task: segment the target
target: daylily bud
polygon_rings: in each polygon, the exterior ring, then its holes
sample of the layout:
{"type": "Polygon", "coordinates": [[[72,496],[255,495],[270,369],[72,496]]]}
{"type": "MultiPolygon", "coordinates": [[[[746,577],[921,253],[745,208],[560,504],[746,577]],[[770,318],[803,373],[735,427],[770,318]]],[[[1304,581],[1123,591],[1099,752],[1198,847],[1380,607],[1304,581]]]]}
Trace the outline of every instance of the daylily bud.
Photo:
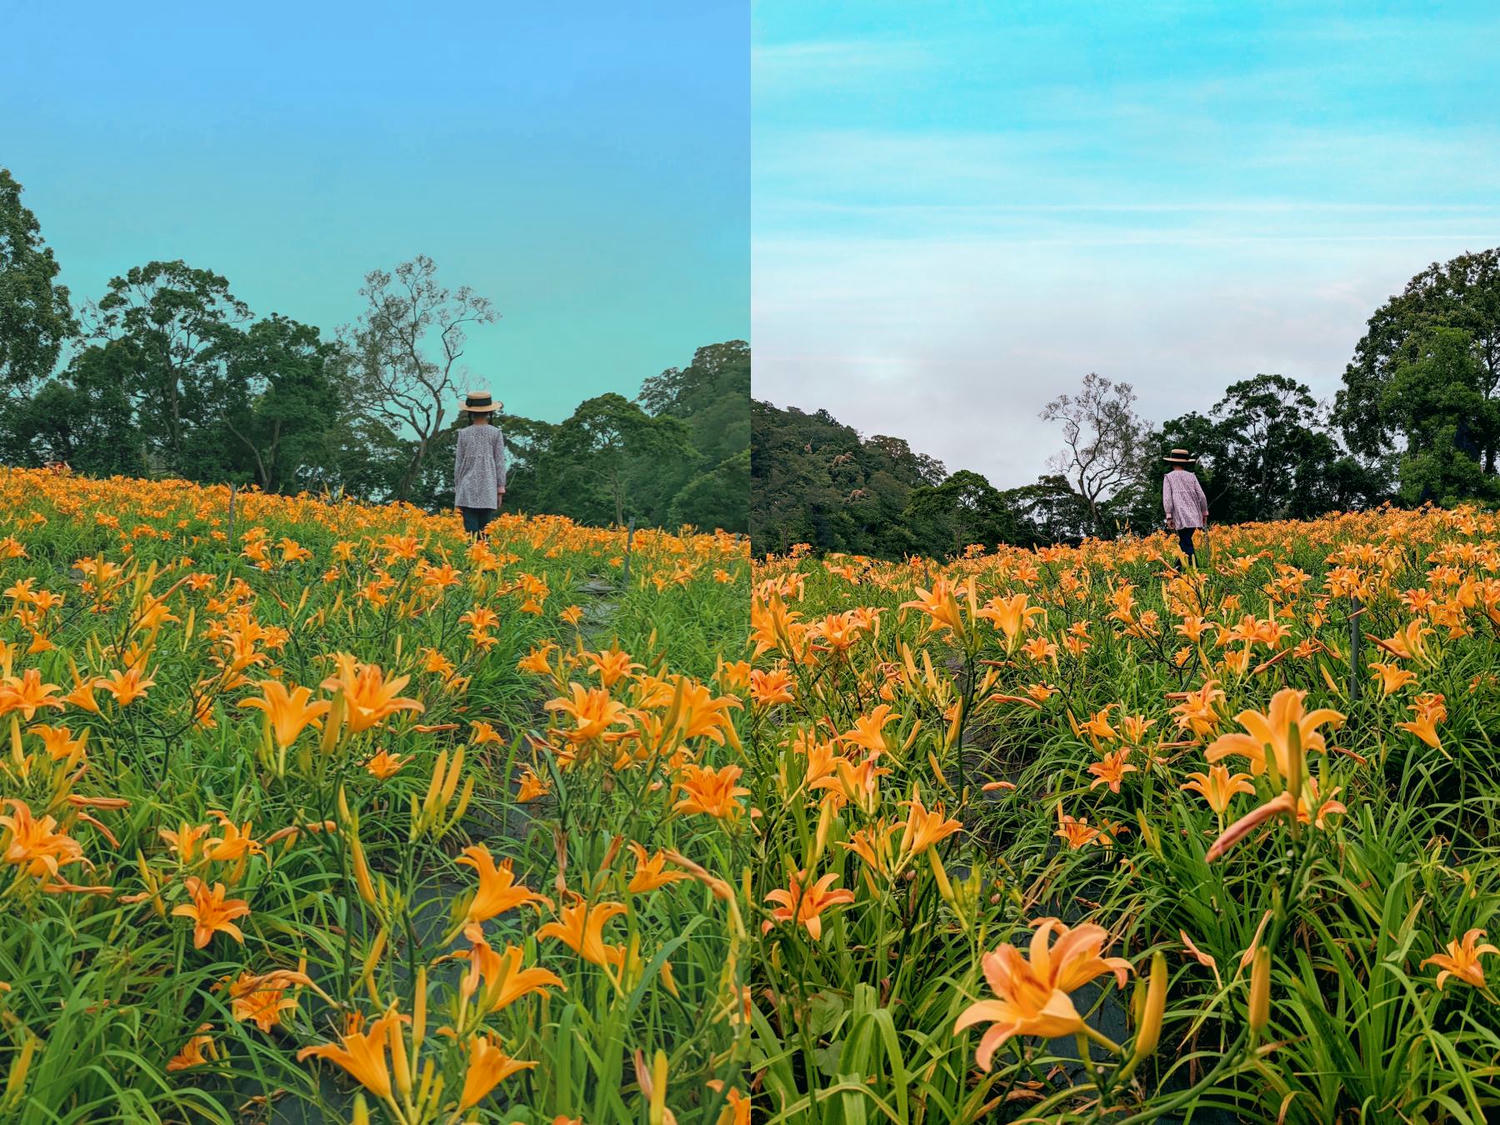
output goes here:
{"type": "Polygon", "coordinates": [[[833,802],[824,800],[821,805],[818,823],[814,839],[813,853],[808,865],[810,870],[816,866],[823,855],[826,848],[828,837],[836,820],[833,802]]]}
{"type": "Polygon", "coordinates": [[[385,949],[388,938],[387,930],[383,927],[378,933],[362,966],[362,979],[373,1001],[378,1002],[378,994],[374,981],[374,972],[385,949]]]}
{"type": "Polygon", "coordinates": [[[357,890],[361,899],[372,908],[378,906],[378,899],[365,855],[356,830],[352,828],[349,831],[349,842],[357,890]]]}
{"type": "Polygon", "coordinates": [[[1152,957],[1150,980],[1146,991],[1143,1009],[1136,1037],[1135,1056],[1144,1059],[1155,1051],[1159,1042],[1165,1005],[1168,973],[1164,954],[1159,950],[1152,957]]]}
{"type": "Polygon", "coordinates": [[[388,1036],[391,1054],[393,1076],[396,1088],[406,1101],[410,1102],[412,1087],[412,1074],[405,1039],[400,1020],[396,1019],[390,1024],[388,1036]]]}
{"type": "Polygon", "coordinates": [[[1252,966],[1247,1016],[1252,1036],[1258,1036],[1267,1023],[1269,1015],[1270,969],[1270,948],[1262,945],[1255,953],[1252,966]]]}
{"type": "Polygon", "coordinates": [[[927,852],[932,870],[942,897],[951,905],[955,905],[955,894],[941,859],[936,848],[930,848],[927,852]]]}
{"type": "Polygon", "coordinates": [[[345,693],[340,689],[334,694],[330,708],[325,718],[325,723],[320,744],[320,751],[325,755],[329,755],[337,748],[342,730],[345,711],[345,693]]]}
{"type": "Polygon", "coordinates": [[[412,1021],[412,1052],[419,1054],[427,1021],[427,966],[419,966],[416,974],[414,1007],[412,1021]]]}
{"type": "Polygon", "coordinates": [[[666,1118],[666,1093],[668,1073],[668,1056],[664,1050],[658,1049],[653,1057],[651,1074],[652,1084],[648,1119],[651,1125],[662,1125],[666,1118]]]}

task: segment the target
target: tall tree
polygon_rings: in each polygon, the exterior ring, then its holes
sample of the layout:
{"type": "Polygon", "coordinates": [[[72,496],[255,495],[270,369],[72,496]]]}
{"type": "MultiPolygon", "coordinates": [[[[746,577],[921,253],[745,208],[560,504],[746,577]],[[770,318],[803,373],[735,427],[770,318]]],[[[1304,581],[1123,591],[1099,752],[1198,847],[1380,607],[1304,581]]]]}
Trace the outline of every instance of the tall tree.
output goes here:
{"type": "Polygon", "coordinates": [[[351,348],[362,384],[363,399],[372,415],[410,442],[406,463],[394,489],[397,499],[409,499],[445,420],[460,392],[455,382],[455,366],[464,353],[468,325],[492,323],[499,318],[491,302],[466,286],[450,291],[438,282],[434,260],[421,254],[389,271],[375,270],[368,274],[361,292],[368,306],[349,333],[351,348]]]}
{"type": "MultiPolygon", "coordinates": [[[[1475,388],[1484,401],[1493,401],[1500,393],[1500,252],[1499,248],[1459,256],[1443,264],[1435,263],[1411,279],[1403,291],[1375,310],[1344,374],[1344,386],[1336,398],[1335,417],[1352,451],[1369,460],[1390,459],[1393,441],[1403,424],[1393,412],[1399,401],[1386,394],[1398,369],[1420,360],[1432,329],[1449,328],[1467,332],[1469,350],[1479,372],[1475,388]]],[[[1478,451],[1484,474],[1496,473],[1500,440],[1491,438],[1478,451]]]]}
{"type": "Polygon", "coordinates": [[[1002,494],[982,476],[969,470],[960,470],[936,486],[921,486],[911,491],[905,513],[913,519],[930,521],[939,541],[930,553],[960,554],[969,544],[980,543],[991,549],[1003,542],[1017,542],[1021,533],[1020,522],[1002,494]]]}
{"type": "Polygon", "coordinates": [[[1104,530],[1103,506],[1133,479],[1147,428],[1134,411],[1135,392],[1128,383],[1117,383],[1092,372],[1085,376],[1078,394],[1062,394],[1047,404],[1040,415],[1042,420],[1061,422],[1065,449],[1049,461],[1049,467],[1068,480],[1088,507],[1091,533],[1098,534],[1104,530]]]}
{"type": "Polygon", "coordinates": [[[158,466],[193,479],[220,479],[229,468],[228,435],[221,424],[225,413],[240,406],[240,394],[226,377],[226,363],[239,336],[238,327],[250,318],[249,308],[231,293],[225,277],[180,261],[152,261],[110,281],[108,291],[91,312],[91,334],[97,342],[116,344],[128,371],[126,386],[135,407],[138,426],[158,466]]]}
{"type": "Polygon", "coordinates": [[[317,329],[275,314],[254,324],[233,343],[227,361],[227,378],[245,405],[238,411],[225,414],[226,426],[252,457],[256,481],[264,491],[296,490],[326,480],[337,439],[329,432],[339,423],[341,403],[334,368],[340,356],[337,344],[323,341],[317,329]]]}
{"type": "Polygon", "coordinates": [[[1468,330],[1438,327],[1415,333],[1408,343],[1407,358],[1393,369],[1381,403],[1385,418],[1405,440],[1400,463],[1400,495],[1409,504],[1430,500],[1446,504],[1474,498],[1493,499],[1500,495],[1500,480],[1483,466],[1485,455],[1500,443],[1500,402],[1490,395],[1490,376],[1468,330]]]}
{"type": "Polygon", "coordinates": [[[9,462],[38,465],[51,461],[66,461],[75,471],[95,476],[140,475],[146,470],[146,445],[138,425],[128,389],[136,370],[136,359],[129,344],[118,342],[88,348],[74,355],[63,377],[45,381],[32,394],[13,403],[5,418],[4,459],[9,462]]]}
{"type": "Polygon", "coordinates": [[[556,431],[551,456],[551,483],[558,492],[572,495],[588,514],[585,518],[604,522],[612,516],[614,524],[623,525],[628,515],[638,514],[631,503],[630,485],[633,462],[670,466],[679,459],[693,456],[686,424],[677,417],[653,417],[618,393],[608,393],[584,401],[556,431]]]}
{"type": "Polygon", "coordinates": [[[744,341],[734,340],[697,349],[689,366],[672,368],[645,380],[637,401],[651,416],[679,418],[687,425],[693,455],[667,464],[638,463],[630,486],[648,517],[659,522],[687,522],[741,532],[748,531],[748,488],[737,487],[738,478],[749,469],[741,461],[750,444],[750,348],[744,341]]]}
{"type": "Polygon", "coordinates": [[[51,374],[57,362],[62,343],[77,332],[67,288],[55,282],[59,267],[50,248],[44,245],[36,217],[21,201],[22,189],[6,168],[0,168],[0,390],[19,391],[51,374]]]}

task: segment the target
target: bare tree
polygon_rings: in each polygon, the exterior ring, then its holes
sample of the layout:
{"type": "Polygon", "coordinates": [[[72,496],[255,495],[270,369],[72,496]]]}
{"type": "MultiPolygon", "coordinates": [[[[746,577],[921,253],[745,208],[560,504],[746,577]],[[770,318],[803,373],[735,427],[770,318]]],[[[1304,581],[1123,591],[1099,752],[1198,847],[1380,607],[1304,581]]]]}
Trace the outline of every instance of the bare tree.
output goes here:
{"type": "Polygon", "coordinates": [[[1062,394],[1047,404],[1040,416],[1043,421],[1061,421],[1066,448],[1048,461],[1049,467],[1069,480],[1088,505],[1092,533],[1101,531],[1100,507],[1131,482],[1138,468],[1146,427],[1132,407],[1137,395],[1128,383],[1116,383],[1091,372],[1084,379],[1080,391],[1076,395],[1062,394]]]}
{"type": "Polygon", "coordinates": [[[395,492],[398,499],[408,499],[435,437],[441,432],[446,412],[459,394],[453,375],[466,343],[465,325],[499,320],[491,302],[465,285],[452,292],[437,283],[435,262],[423,254],[388,271],[375,270],[367,274],[360,293],[368,302],[366,310],[348,334],[367,411],[400,436],[413,440],[412,453],[395,492]]]}

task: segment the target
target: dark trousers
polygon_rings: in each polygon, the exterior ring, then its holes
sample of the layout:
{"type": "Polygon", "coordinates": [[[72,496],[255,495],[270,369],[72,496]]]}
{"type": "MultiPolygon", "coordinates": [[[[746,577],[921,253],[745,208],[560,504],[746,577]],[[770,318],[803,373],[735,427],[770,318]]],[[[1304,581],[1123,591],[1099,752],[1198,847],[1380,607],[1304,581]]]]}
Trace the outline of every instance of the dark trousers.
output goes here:
{"type": "Polygon", "coordinates": [[[1180,548],[1187,562],[1195,563],[1194,538],[1194,532],[1198,529],[1191,527],[1177,529],[1180,548]]]}
{"type": "Polygon", "coordinates": [[[483,533],[486,526],[495,517],[496,509],[488,508],[460,507],[464,529],[469,535],[476,537],[483,533]]]}

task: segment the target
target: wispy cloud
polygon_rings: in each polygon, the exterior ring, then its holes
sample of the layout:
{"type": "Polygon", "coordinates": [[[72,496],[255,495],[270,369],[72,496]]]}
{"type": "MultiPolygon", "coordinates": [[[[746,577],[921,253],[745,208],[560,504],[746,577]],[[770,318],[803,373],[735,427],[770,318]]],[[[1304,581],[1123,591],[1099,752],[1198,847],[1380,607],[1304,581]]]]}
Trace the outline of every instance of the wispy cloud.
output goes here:
{"type": "Polygon", "coordinates": [[[1428,262],[1500,242],[1500,122],[1484,107],[1500,101],[1500,79],[1486,57],[1500,13],[1485,6],[1449,7],[1427,19],[1355,18],[1303,6],[1093,5],[919,6],[876,3],[825,17],[759,3],[752,199],[753,314],[757,393],[788,404],[828,408],[867,431],[897,432],[947,461],[1016,485],[1035,476],[1056,440],[1035,418],[1043,403],[1092,370],[1137,384],[1144,412],[1158,419],[1210,406],[1230,381],[1279,370],[1331,395],[1368,315],[1428,262]]]}

